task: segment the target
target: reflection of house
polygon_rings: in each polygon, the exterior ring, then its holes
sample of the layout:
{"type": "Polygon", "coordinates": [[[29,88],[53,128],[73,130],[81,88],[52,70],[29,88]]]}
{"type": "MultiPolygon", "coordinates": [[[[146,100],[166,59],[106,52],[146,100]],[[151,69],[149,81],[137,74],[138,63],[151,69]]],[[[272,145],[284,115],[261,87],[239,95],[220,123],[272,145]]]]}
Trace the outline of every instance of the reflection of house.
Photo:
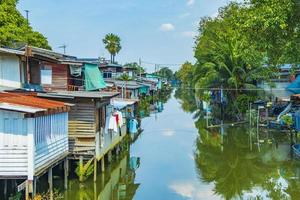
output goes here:
{"type": "Polygon", "coordinates": [[[67,156],[69,151],[68,144],[68,112],[70,108],[66,103],[43,99],[21,93],[0,93],[0,178],[11,179],[19,179],[34,180],[33,177],[38,176],[45,172],[49,167],[53,167],[67,156]]]}
{"type": "Polygon", "coordinates": [[[110,177],[107,182],[106,182],[99,195],[98,194],[98,199],[112,199],[129,200],[133,200],[135,194],[140,184],[138,184],[134,183],[135,177],[135,171],[131,170],[129,167],[129,162],[128,164],[129,159],[126,155],[120,162],[118,166],[114,169],[112,171],[110,177]]]}

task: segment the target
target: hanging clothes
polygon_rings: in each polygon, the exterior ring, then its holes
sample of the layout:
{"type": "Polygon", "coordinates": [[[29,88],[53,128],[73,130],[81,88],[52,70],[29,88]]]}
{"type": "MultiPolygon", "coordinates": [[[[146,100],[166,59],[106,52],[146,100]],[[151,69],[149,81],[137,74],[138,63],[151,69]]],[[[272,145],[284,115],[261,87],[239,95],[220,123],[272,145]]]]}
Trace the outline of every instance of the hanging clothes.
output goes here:
{"type": "Polygon", "coordinates": [[[136,134],[138,131],[138,123],[136,119],[131,119],[129,122],[129,133],[132,134],[136,134]]]}
{"type": "Polygon", "coordinates": [[[70,65],[70,74],[74,77],[80,77],[82,73],[82,67],[80,66],[70,65]]]}
{"type": "Polygon", "coordinates": [[[114,132],[118,132],[118,127],[116,119],[116,117],[112,115],[112,117],[111,115],[108,121],[108,128],[109,130],[113,130],[114,132]]]}

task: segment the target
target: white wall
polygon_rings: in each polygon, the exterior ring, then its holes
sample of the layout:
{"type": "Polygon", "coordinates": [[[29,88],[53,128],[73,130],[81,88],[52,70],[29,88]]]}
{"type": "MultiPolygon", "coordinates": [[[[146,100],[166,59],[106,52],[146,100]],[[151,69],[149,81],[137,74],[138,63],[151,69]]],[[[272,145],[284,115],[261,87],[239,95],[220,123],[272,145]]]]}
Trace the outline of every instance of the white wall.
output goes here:
{"type": "Polygon", "coordinates": [[[15,55],[0,55],[0,86],[4,86],[8,87],[19,88],[21,87],[21,80],[20,67],[20,63],[19,58],[15,55]]]}
{"type": "Polygon", "coordinates": [[[35,134],[34,138],[35,148],[35,170],[36,172],[42,168],[45,165],[49,164],[68,152],[69,148],[68,147],[68,113],[61,113],[57,114],[51,115],[35,118],[35,134]]]}
{"type": "Polygon", "coordinates": [[[28,164],[27,160],[28,154],[27,155],[28,149],[27,131],[28,123],[27,119],[23,118],[23,114],[15,112],[3,111],[0,110],[0,176],[27,176],[27,170],[28,164]]]}

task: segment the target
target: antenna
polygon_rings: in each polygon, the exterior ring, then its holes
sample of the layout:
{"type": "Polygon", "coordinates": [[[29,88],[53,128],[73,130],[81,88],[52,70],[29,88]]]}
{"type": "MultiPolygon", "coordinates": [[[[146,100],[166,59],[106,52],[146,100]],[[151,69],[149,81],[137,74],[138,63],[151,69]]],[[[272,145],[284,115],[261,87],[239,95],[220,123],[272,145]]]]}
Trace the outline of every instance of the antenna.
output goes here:
{"type": "Polygon", "coordinates": [[[66,53],[66,51],[67,45],[65,44],[60,46],[57,48],[62,48],[65,55],[66,53]]]}

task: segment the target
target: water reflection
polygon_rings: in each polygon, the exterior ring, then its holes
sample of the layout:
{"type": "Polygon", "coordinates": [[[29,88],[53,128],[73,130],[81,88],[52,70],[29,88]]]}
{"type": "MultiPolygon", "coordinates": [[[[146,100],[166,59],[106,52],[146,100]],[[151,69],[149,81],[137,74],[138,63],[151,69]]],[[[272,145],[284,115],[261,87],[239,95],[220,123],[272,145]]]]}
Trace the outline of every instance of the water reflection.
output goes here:
{"type": "Polygon", "coordinates": [[[70,185],[68,190],[65,195],[65,199],[70,199],[89,200],[93,199],[106,200],[132,200],[140,184],[135,182],[135,170],[139,167],[140,163],[140,158],[134,157],[130,157],[128,152],[119,159],[120,160],[115,161],[109,168],[107,168],[105,173],[101,173],[97,178],[97,182],[88,181],[83,184],[79,184],[77,180],[70,181],[70,185]]]}
{"type": "MultiPolygon", "coordinates": [[[[290,142],[290,138],[286,133],[276,132],[269,133],[268,130],[259,129],[258,134],[255,129],[251,129],[248,124],[232,126],[228,125],[221,126],[214,128],[207,128],[206,120],[204,119],[205,113],[200,108],[191,91],[184,91],[177,91],[176,96],[181,99],[183,109],[188,112],[194,113],[199,134],[196,142],[195,159],[195,163],[200,182],[209,184],[213,184],[212,191],[216,194],[225,199],[300,199],[300,167],[299,162],[291,159],[290,142]]],[[[174,185],[173,188],[179,190],[188,197],[193,191],[193,185],[183,184],[185,186],[179,185],[174,185]]]]}

